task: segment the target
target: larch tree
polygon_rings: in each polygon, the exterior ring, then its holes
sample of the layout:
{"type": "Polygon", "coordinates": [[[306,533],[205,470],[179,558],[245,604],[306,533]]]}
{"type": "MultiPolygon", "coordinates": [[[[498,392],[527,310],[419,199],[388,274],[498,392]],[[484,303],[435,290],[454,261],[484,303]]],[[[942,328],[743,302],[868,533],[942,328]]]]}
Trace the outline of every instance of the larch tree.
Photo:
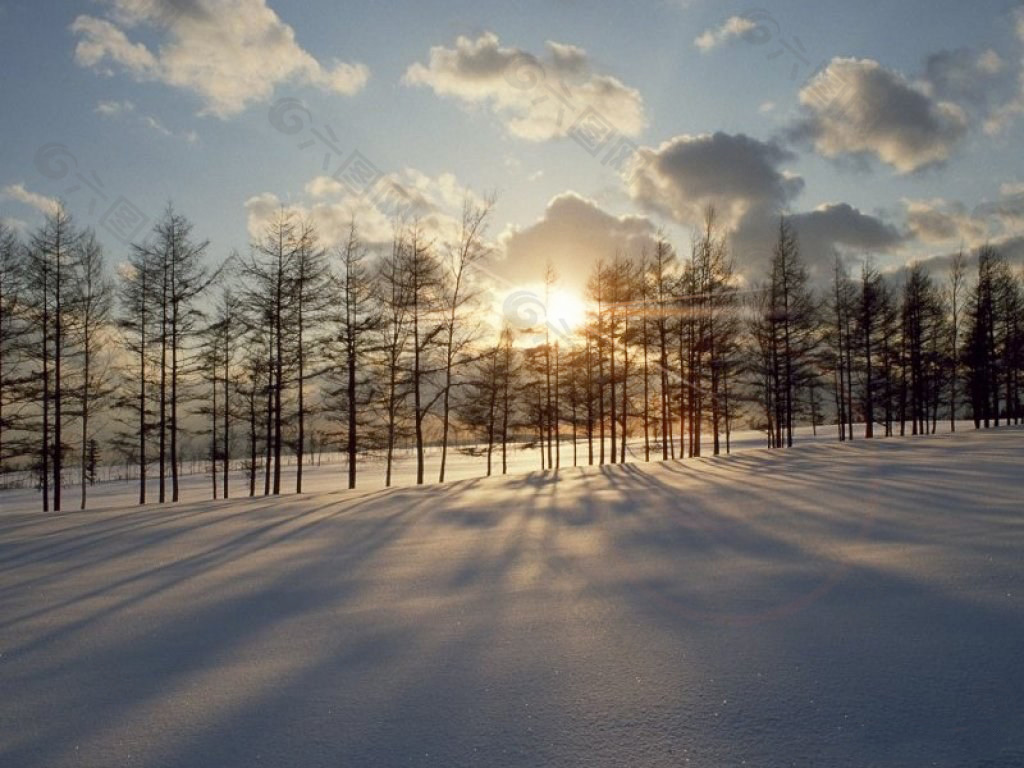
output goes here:
{"type": "MultiPolygon", "coordinates": [[[[605,407],[606,403],[605,392],[606,388],[605,367],[605,349],[607,345],[605,331],[607,292],[606,278],[607,270],[603,260],[598,260],[592,270],[587,282],[587,295],[593,308],[587,331],[588,338],[594,340],[590,346],[593,351],[593,358],[596,362],[596,376],[594,380],[594,394],[597,404],[598,461],[601,466],[605,463],[605,407]]],[[[593,370],[593,359],[591,365],[593,370]]]]}
{"type": "Polygon", "coordinates": [[[657,348],[658,352],[659,389],[662,459],[676,458],[672,429],[673,416],[672,411],[672,398],[670,385],[669,338],[670,294],[675,255],[665,237],[659,233],[649,264],[651,287],[657,348]]]}
{"type": "Polygon", "coordinates": [[[445,327],[439,299],[443,278],[434,249],[434,243],[426,237],[420,222],[416,221],[409,227],[401,260],[404,297],[411,327],[411,353],[407,375],[412,396],[416,457],[416,484],[423,484],[425,479],[426,422],[434,406],[443,395],[443,387],[432,386],[434,375],[443,370],[437,359],[438,339],[442,337],[445,327]]]}
{"type": "Polygon", "coordinates": [[[390,252],[381,255],[377,263],[371,290],[373,302],[379,313],[379,321],[374,330],[372,345],[374,364],[379,382],[370,392],[378,406],[383,424],[380,440],[385,454],[385,487],[391,486],[396,447],[405,434],[405,405],[408,393],[408,380],[405,374],[409,343],[412,335],[412,325],[404,273],[404,253],[408,246],[403,227],[396,223],[390,252]]]}
{"type": "Polygon", "coordinates": [[[303,468],[307,438],[306,431],[308,408],[306,401],[307,382],[320,375],[321,371],[315,368],[315,351],[321,348],[326,340],[322,331],[329,303],[330,269],[316,230],[310,220],[304,219],[298,222],[293,272],[290,283],[291,306],[288,326],[294,337],[295,382],[297,391],[296,433],[295,442],[296,468],[296,493],[302,493],[303,468]]]}
{"type": "Polygon", "coordinates": [[[501,415],[500,420],[500,428],[502,459],[502,475],[508,474],[508,448],[515,407],[515,395],[518,385],[520,372],[519,357],[514,346],[514,333],[510,325],[504,324],[499,338],[498,365],[497,376],[500,381],[499,406],[501,415]]]}
{"type": "Polygon", "coordinates": [[[64,206],[58,204],[46,217],[31,239],[26,264],[26,285],[35,333],[34,360],[40,365],[36,375],[38,385],[34,389],[41,410],[40,449],[40,469],[44,512],[50,508],[50,488],[54,511],[60,511],[63,479],[63,461],[67,446],[64,441],[65,397],[69,389],[65,374],[71,351],[68,338],[76,297],[75,264],[80,236],[64,206]]]}
{"type": "MultiPolygon", "coordinates": [[[[204,358],[204,367],[210,386],[211,445],[210,456],[215,499],[217,492],[217,467],[219,461],[221,477],[221,494],[226,500],[230,495],[229,479],[232,451],[232,426],[235,420],[237,395],[240,391],[238,378],[234,370],[242,332],[241,301],[230,288],[222,288],[205,333],[204,358]]],[[[253,407],[255,402],[249,402],[248,406],[253,407]]],[[[253,413],[246,413],[247,419],[253,413]]]]}
{"type": "Polygon", "coordinates": [[[267,222],[262,231],[252,244],[249,258],[242,263],[242,272],[247,284],[243,299],[251,325],[263,324],[271,358],[267,373],[267,428],[265,478],[265,491],[277,495],[281,492],[282,451],[284,442],[284,398],[290,372],[288,363],[291,352],[294,287],[294,274],[300,246],[297,216],[282,208],[267,222]]]}
{"type": "Polygon", "coordinates": [[[79,244],[75,278],[78,285],[77,311],[73,331],[81,359],[81,378],[77,393],[80,406],[81,433],[80,442],[80,509],[86,509],[89,476],[90,453],[89,446],[94,437],[90,429],[90,417],[97,408],[104,405],[114,390],[110,374],[110,355],[102,352],[110,339],[114,294],[114,287],[106,271],[103,250],[91,230],[82,234],[79,244]]]}
{"type": "Polygon", "coordinates": [[[949,317],[948,329],[949,333],[948,366],[950,431],[955,432],[960,393],[959,389],[960,371],[960,336],[963,317],[963,294],[965,289],[966,269],[966,259],[962,246],[951,262],[947,289],[948,293],[949,317]]]}
{"type": "Polygon", "coordinates": [[[22,342],[30,331],[26,319],[23,293],[24,279],[23,246],[12,227],[0,219],[0,478],[7,469],[7,461],[21,452],[21,447],[15,444],[10,437],[20,426],[21,420],[14,409],[21,401],[19,390],[23,384],[21,367],[22,359],[22,342]]]}
{"type": "Polygon", "coordinates": [[[118,300],[119,310],[117,322],[122,342],[131,359],[124,367],[128,372],[123,402],[130,409],[135,411],[135,422],[130,421],[128,445],[132,447],[132,440],[137,441],[136,459],[139,473],[139,504],[144,505],[147,500],[147,443],[151,429],[148,385],[149,381],[149,347],[152,343],[152,328],[156,306],[153,302],[154,267],[151,251],[141,246],[133,246],[127,261],[118,268],[118,300]]]}
{"type": "Polygon", "coordinates": [[[474,360],[473,347],[482,334],[482,323],[470,317],[480,292],[474,288],[473,269],[489,256],[490,250],[485,240],[488,223],[495,201],[493,195],[477,202],[468,192],[463,203],[458,239],[446,245],[441,267],[445,274],[440,295],[444,310],[443,341],[444,345],[443,376],[441,384],[441,417],[442,425],[439,482],[444,482],[447,459],[453,389],[457,384],[460,370],[474,360]]]}
{"type": "Polygon", "coordinates": [[[777,239],[772,256],[769,283],[768,323],[772,369],[771,373],[775,414],[775,447],[781,447],[785,435],[785,446],[792,447],[794,419],[797,407],[796,398],[810,372],[810,365],[816,344],[816,304],[808,283],[808,276],[800,256],[797,236],[790,223],[784,217],[780,219],[777,239]]]}
{"type": "Polygon", "coordinates": [[[135,246],[153,266],[153,280],[147,284],[158,325],[155,343],[159,345],[159,408],[156,428],[158,433],[159,502],[166,502],[166,468],[170,465],[171,487],[171,501],[179,499],[180,419],[190,363],[188,358],[192,343],[199,332],[202,315],[197,303],[217,275],[204,264],[209,241],[193,239],[193,224],[170,204],[154,225],[148,242],[135,246]]]}
{"type": "Polygon", "coordinates": [[[881,274],[869,259],[862,266],[859,290],[859,303],[857,309],[857,334],[862,377],[861,394],[862,407],[865,423],[865,439],[874,438],[876,406],[879,399],[880,389],[879,385],[883,380],[880,374],[880,347],[885,334],[885,312],[889,303],[886,287],[881,274]]]}
{"type": "Polygon", "coordinates": [[[357,461],[360,449],[360,427],[364,426],[360,416],[362,409],[370,403],[372,396],[365,368],[375,347],[374,333],[381,331],[382,314],[374,301],[371,275],[366,263],[367,251],[359,235],[355,219],[350,221],[346,242],[334,250],[334,259],[337,264],[332,282],[332,295],[337,297],[332,318],[335,328],[331,356],[334,360],[335,378],[341,380],[331,393],[336,406],[344,415],[344,449],[347,459],[347,488],[355,488],[357,480],[357,461]]]}

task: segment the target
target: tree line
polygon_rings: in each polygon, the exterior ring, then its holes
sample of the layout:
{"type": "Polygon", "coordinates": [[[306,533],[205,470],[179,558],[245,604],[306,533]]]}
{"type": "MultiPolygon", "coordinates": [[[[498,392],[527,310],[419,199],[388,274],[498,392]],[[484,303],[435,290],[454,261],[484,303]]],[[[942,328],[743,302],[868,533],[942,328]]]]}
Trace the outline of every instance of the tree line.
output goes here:
{"type": "MultiPolygon", "coordinates": [[[[682,256],[662,234],[651,247],[597,262],[587,280],[587,319],[574,329],[540,313],[493,322],[488,284],[480,275],[492,248],[486,236],[495,199],[470,197],[450,235],[438,236],[416,221],[397,222],[388,248],[370,247],[353,219],[342,243],[327,248],[311,222],[281,208],[249,246],[213,268],[209,241],[198,238],[189,219],[169,205],[143,241],[131,245],[112,274],[93,231],[79,228],[60,205],[27,237],[0,223],[0,478],[29,471],[39,487],[43,510],[61,510],[63,490],[74,485],[83,509],[99,462],[116,462],[136,468],[139,504],[178,501],[184,436],[202,441],[214,498],[234,493],[228,478],[240,469],[246,495],[282,493],[284,465],[293,461],[296,493],[315,448],[337,450],[346,457],[348,488],[357,487],[359,465],[370,455],[382,460],[388,486],[401,450],[413,449],[417,483],[425,483],[427,449],[439,451],[438,481],[443,483],[453,449],[481,457],[487,474],[508,472],[510,450],[524,444],[536,447],[541,469],[573,465],[700,456],[704,446],[727,454],[737,424],[761,430],[770,449],[792,446],[796,425],[836,423],[841,441],[864,437],[935,433],[939,422],[969,415],[977,428],[1020,422],[1024,348],[1024,282],[995,247],[982,246],[971,261],[962,250],[939,278],[917,263],[898,273],[884,273],[866,258],[854,274],[837,254],[828,286],[812,286],[793,223],[782,216],[762,281],[749,283],[734,270],[725,229],[711,206],[682,256]]],[[[559,277],[550,264],[544,276],[545,294],[556,289],[559,277]]]]}

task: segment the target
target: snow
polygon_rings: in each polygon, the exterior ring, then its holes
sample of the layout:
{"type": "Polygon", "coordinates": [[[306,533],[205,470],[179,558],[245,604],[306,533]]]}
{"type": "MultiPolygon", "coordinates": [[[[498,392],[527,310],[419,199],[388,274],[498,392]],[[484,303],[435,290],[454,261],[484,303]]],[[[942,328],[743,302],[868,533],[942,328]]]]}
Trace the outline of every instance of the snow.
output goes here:
{"type": "MultiPolygon", "coordinates": [[[[129,470],[134,478],[135,467],[100,467],[100,482],[88,489],[88,507],[93,508],[130,508],[138,505],[138,480],[107,480],[106,476],[122,477],[129,470]]],[[[303,484],[305,493],[343,490],[347,485],[347,464],[343,454],[325,453],[319,457],[309,456],[304,467],[303,484]]],[[[212,498],[212,479],[208,471],[208,462],[183,461],[180,482],[180,501],[208,500],[212,498]]],[[[481,455],[470,455],[453,444],[448,451],[446,481],[479,478],[486,474],[486,459],[481,455]]],[[[24,488],[0,490],[0,511],[35,511],[41,509],[41,494],[26,481],[24,488]]],[[[384,488],[385,462],[380,454],[359,457],[357,488],[362,489],[384,488]]],[[[510,443],[508,461],[510,475],[535,471],[540,467],[540,456],[536,447],[510,443]]],[[[396,452],[391,486],[396,487],[415,485],[416,471],[415,453],[411,449],[396,452]]],[[[764,433],[751,430],[742,430],[732,433],[731,445],[733,453],[763,448],[767,442],[764,433]]],[[[797,428],[796,435],[797,443],[836,441],[836,427],[825,426],[813,431],[808,427],[797,428]]],[[[78,470],[77,466],[69,468],[64,493],[64,509],[68,511],[79,507],[78,470]]],[[[242,496],[248,494],[248,475],[241,470],[241,460],[234,460],[237,467],[230,475],[230,496],[242,496]]],[[[433,484],[437,481],[441,452],[437,446],[427,446],[425,481],[433,484]]],[[[282,462],[282,493],[293,493],[295,486],[294,457],[286,454],[282,462]]],[[[643,440],[634,436],[630,439],[626,456],[628,462],[642,461],[644,456],[643,440]]],[[[156,503],[158,487],[155,462],[148,468],[147,503],[156,503]]],[[[572,466],[572,444],[563,436],[560,467],[572,466]]],[[[578,462],[583,465],[587,459],[587,444],[581,439],[578,443],[578,462]]],[[[501,474],[500,446],[496,446],[493,460],[494,474],[501,474]]],[[[651,459],[660,458],[660,444],[652,436],[651,459]]],[[[705,456],[712,452],[712,440],[705,434],[702,445],[705,456]]],[[[956,428],[963,431],[973,428],[970,422],[961,421],[956,428]]],[[[263,493],[263,474],[257,476],[257,493],[263,493]]],[[[606,438],[606,453],[610,461],[611,449],[610,438],[606,438]]],[[[948,429],[948,423],[939,423],[938,430],[944,434],[948,429]]],[[[863,424],[858,424],[856,433],[859,438],[864,432],[863,424]]],[[[170,500],[170,478],[168,469],[167,496],[170,500]]],[[[678,438],[675,442],[676,455],[680,454],[678,438]]],[[[471,450],[479,452],[481,446],[470,446],[471,450]]],[[[598,453],[598,443],[595,437],[595,458],[598,453]]],[[[721,451],[725,452],[723,435],[721,451]]]]}
{"type": "Polygon", "coordinates": [[[810,441],[786,453],[753,449],[718,459],[584,468],[398,489],[338,492],[45,515],[5,505],[0,530],[0,765],[21,768],[77,766],[722,766],[1024,766],[1024,510],[1020,490],[1024,429],[1003,430],[843,444],[810,441]]]}

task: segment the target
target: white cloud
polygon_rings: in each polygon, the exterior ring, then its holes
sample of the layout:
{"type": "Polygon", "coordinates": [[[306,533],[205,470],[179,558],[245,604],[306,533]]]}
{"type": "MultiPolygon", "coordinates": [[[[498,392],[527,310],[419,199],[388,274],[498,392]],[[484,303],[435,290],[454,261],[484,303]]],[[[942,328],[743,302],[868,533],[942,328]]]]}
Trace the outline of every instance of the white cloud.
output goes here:
{"type": "MultiPolygon", "coordinates": [[[[996,135],[1004,132],[1024,111],[1024,54],[1022,54],[1017,72],[1014,94],[993,111],[985,126],[986,133],[996,135]]],[[[1014,28],[1019,42],[1024,46],[1024,7],[1015,9],[1014,16],[1014,28]]]]}
{"type": "Polygon", "coordinates": [[[263,0],[195,0],[187,5],[175,0],[105,0],[110,12],[109,20],[80,15],[70,27],[78,39],[74,60],[81,66],[112,75],[115,65],[139,81],[156,81],[195,93],[204,104],[202,112],[223,118],[239,113],[252,103],[268,101],[277,85],[287,82],[303,83],[350,96],[363,88],[370,74],[365,65],[334,60],[329,67],[323,65],[296,43],[294,32],[263,0]],[[164,36],[155,53],[141,43],[129,41],[126,31],[138,25],[148,26],[164,36]]]}
{"type": "Polygon", "coordinates": [[[963,108],[951,102],[936,100],[902,76],[869,59],[835,58],[800,91],[799,98],[805,115],[792,132],[794,138],[810,140],[817,151],[826,158],[872,157],[894,168],[901,173],[908,173],[946,162],[966,133],[967,119],[963,108]]]}
{"type": "Polygon", "coordinates": [[[979,122],[986,134],[995,135],[1005,130],[1019,112],[1022,104],[1018,94],[1020,88],[1015,70],[994,50],[987,49],[980,52],[967,48],[940,51],[927,57],[923,77],[923,89],[933,99],[954,102],[964,108],[973,119],[979,122]]]}
{"type": "Polygon", "coordinates": [[[1019,115],[1024,114],[1024,83],[1022,83],[1022,96],[1009,101],[997,108],[986,122],[984,127],[985,133],[991,136],[997,136],[1007,131],[1019,115]]]}
{"type": "Polygon", "coordinates": [[[994,87],[998,85],[1006,64],[995,50],[989,49],[979,53],[966,47],[954,50],[944,50],[929,55],[925,61],[924,81],[926,93],[933,98],[949,100],[962,104],[983,105],[990,100],[994,87]]]}
{"type": "Polygon", "coordinates": [[[644,147],[639,150],[639,164],[632,169],[628,185],[629,195],[644,208],[670,216],[681,223],[691,225],[700,221],[707,204],[714,204],[727,227],[735,229],[746,214],[754,209],[778,210],[784,208],[803,189],[803,179],[783,171],[779,166],[795,157],[777,144],[760,141],[742,134],[719,133],[677,136],[663,143],[656,149],[644,147]]]}
{"type": "Polygon", "coordinates": [[[719,27],[706,30],[694,40],[694,45],[703,52],[707,52],[725,43],[740,40],[750,40],[755,39],[759,29],[759,25],[754,19],[742,16],[732,16],[722,23],[719,27]]]}
{"type": "Polygon", "coordinates": [[[835,249],[859,251],[884,252],[891,251],[903,243],[904,235],[895,227],[846,203],[831,203],[821,205],[810,211],[793,214],[790,218],[800,238],[802,248],[807,254],[827,256],[835,249]]]}
{"type": "Polygon", "coordinates": [[[107,117],[118,116],[128,112],[133,112],[135,108],[133,103],[128,101],[104,100],[97,103],[94,112],[107,117]]]}
{"type": "Polygon", "coordinates": [[[108,75],[112,75],[114,71],[105,65],[108,60],[118,65],[140,79],[154,77],[159,69],[157,60],[144,44],[129,41],[123,30],[109,21],[83,15],[75,19],[70,29],[78,38],[74,54],[75,61],[79,66],[96,69],[108,75]]]}
{"type": "Polygon", "coordinates": [[[196,144],[199,139],[198,134],[193,130],[182,132],[175,132],[168,128],[158,118],[144,114],[137,114],[135,105],[130,101],[101,101],[94,107],[94,112],[106,118],[115,119],[133,116],[136,122],[163,137],[180,139],[190,144],[196,144]]]}
{"type": "Polygon", "coordinates": [[[811,210],[788,213],[763,207],[754,209],[744,218],[731,238],[734,259],[741,274],[763,274],[771,260],[771,250],[777,240],[780,215],[786,214],[797,235],[801,258],[812,281],[823,284],[830,278],[835,254],[847,254],[860,256],[866,253],[893,253],[903,248],[907,241],[906,233],[893,224],[878,216],[864,212],[845,202],[822,204],[811,210]]]}
{"type": "Polygon", "coordinates": [[[975,217],[982,217],[991,223],[997,223],[1003,232],[1007,234],[1024,234],[1024,183],[1018,182],[1010,182],[1001,185],[999,198],[994,201],[982,203],[975,208],[974,213],[975,217]]]}
{"type": "Polygon", "coordinates": [[[149,115],[144,115],[140,117],[140,122],[149,129],[163,137],[180,139],[189,144],[194,144],[198,142],[199,138],[197,133],[193,130],[182,132],[175,132],[165,126],[161,121],[154,117],[149,115]]]}
{"type": "Polygon", "coordinates": [[[354,220],[358,222],[361,235],[369,244],[382,244],[390,240],[392,231],[389,219],[375,208],[368,200],[355,196],[346,196],[339,199],[323,200],[305,203],[283,201],[272,193],[263,193],[246,200],[247,226],[250,237],[259,237],[278,210],[282,208],[312,221],[325,246],[330,247],[344,242],[350,221],[354,220]]]}
{"type": "Polygon", "coordinates": [[[902,246],[906,236],[900,229],[887,221],[842,202],[823,204],[810,211],[790,212],[794,203],[804,188],[804,180],[784,167],[796,156],[774,142],[765,142],[740,134],[721,133],[677,136],[656,148],[640,148],[641,163],[627,180],[629,194],[640,206],[667,216],[691,228],[701,223],[707,205],[713,205],[729,236],[733,259],[741,276],[759,275],[769,262],[780,215],[788,216],[799,237],[802,256],[813,279],[825,279],[834,252],[890,252],[902,246]]]}
{"type": "Polygon", "coordinates": [[[17,183],[3,188],[2,193],[4,197],[11,199],[29,206],[45,214],[53,213],[61,205],[57,199],[29,191],[22,183],[17,183]]]}
{"type": "MultiPolygon", "coordinates": [[[[1012,267],[1019,267],[1024,264],[1024,236],[1016,235],[1007,236],[984,243],[998,250],[1012,267]]],[[[961,249],[954,243],[948,252],[928,257],[917,262],[933,275],[940,275],[949,271],[953,261],[961,249]]],[[[977,251],[969,248],[965,254],[967,256],[968,272],[972,270],[976,264],[977,251]]]]}
{"type": "Polygon", "coordinates": [[[418,220],[426,234],[442,242],[457,235],[461,208],[466,197],[480,201],[449,172],[432,177],[409,167],[401,172],[385,175],[365,194],[356,193],[334,178],[327,176],[316,176],[305,185],[303,199],[286,203],[270,192],[254,196],[245,202],[248,230],[251,236],[258,236],[271,218],[281,207],[312,220],[326,246],[344,242],[351,219],[355,218],[365,242],[380,246],[392,241],[394,221],[418,220]]]}
{"type": "Polygon", "coordinates": [[[997,199],[980,203],[971,210],[961,202],[940,198],[904,200],[908,228],[915,238],[921,243],[955,245],[962,242],[969,247],[975,247],[998,238],[1016,237],[1024,233],[1024,183],[1011,182],[1002,184],[997,199]]]}
{"type": "Polygon", "coordinates": [[[572,192],[565,192],[553,198],[548,204],[542,217],[525,228],[509,227],[499,238],[504,259],[494,265],[494,271],[509,280],[518,283],[541,280],[548,260],[557,265],[571,265],[571,270],[564,270],[561,276],[561,286],[571,289],[582,290],[594,264],[601,259],[609,260],[619,252],[631,256],[638,255],[643,247],[652,247],[656,233],[656,226],[648,217],[633,215],[616,216],[602,209],[596,202],[572,192]]]}
{"type": "Polygon", "coordinates": [[[904,200],[907,224],[910,231],[919,242],[927,244],[954,243],[961,241],[970,246],[979,244],[989,237],[989,229],[983,219],[972,215],[962,203],[941,198],[904,200]]]}
{"type": "Polygon", "coordinates": [[[998,53],[991,49],[987,49],[978,55],[976,65],[979,70],[988,74],[994,75],[999,73],[1004,69],[1005,63],[998,53]]]}
{"type": "Polygon", "coordinates": [[[510,134],[527,140],[540,141],[566,136],[578,117],[589,110],[620,133],[633,136],[639,134],[647,124],[642,97],[635,89],[628,87],[612,76],[593,73],[587,52],[575,46],[548,41],[546,53],[539,57],[518,48],[503,47],[494,33],[486,33],[475,40],[460,36],[452,49],[437,45],[431,48],[427,64],[415,63],[408,68],[402,81],[408,85],[428,87],[440,96],[453,98],[468,106],[483,105],[501,118],[510,134]]]}

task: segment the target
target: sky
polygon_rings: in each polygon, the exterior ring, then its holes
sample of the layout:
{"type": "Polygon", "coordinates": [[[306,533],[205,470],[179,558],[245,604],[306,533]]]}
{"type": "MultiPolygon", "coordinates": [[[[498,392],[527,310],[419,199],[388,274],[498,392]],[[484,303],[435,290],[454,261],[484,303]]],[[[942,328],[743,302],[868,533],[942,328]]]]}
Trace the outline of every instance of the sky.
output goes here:
{"type": "Polygon", "coordinates": [[[959,248],[993,242],[1017,261],[1024,257],[1024,6],[1010,0],[917,0],[730,3],[710,0],[403,2],[371,3],[275,0],[86,0],[77,3],[0,0],[0,217],[29,233],[55,199],[63,200],[80,225],[94,227],[114,264],[142,237],[169,202],[193,221],[214,262],[242,250],[281,205],[313,217],[327,245],[337,241],[354,215],[368,242],[388,243],[392,218],[400,213],[421,218],[442,239],[455,228],[463,198],[495,194],[488,273],[508,292],[537,282],[548,259],[559,271],[566,293],[576,295],[597,258],[641,251],[661,229],[683,253],[706,205],[713,203],[730,237],[736,269],[749,281],[763,276],[779,214],[791,216],[799,233],[803,258],[817,278],[828,274],[836,252],[891,268],[916,260],[941,260],[959,248]]]}

